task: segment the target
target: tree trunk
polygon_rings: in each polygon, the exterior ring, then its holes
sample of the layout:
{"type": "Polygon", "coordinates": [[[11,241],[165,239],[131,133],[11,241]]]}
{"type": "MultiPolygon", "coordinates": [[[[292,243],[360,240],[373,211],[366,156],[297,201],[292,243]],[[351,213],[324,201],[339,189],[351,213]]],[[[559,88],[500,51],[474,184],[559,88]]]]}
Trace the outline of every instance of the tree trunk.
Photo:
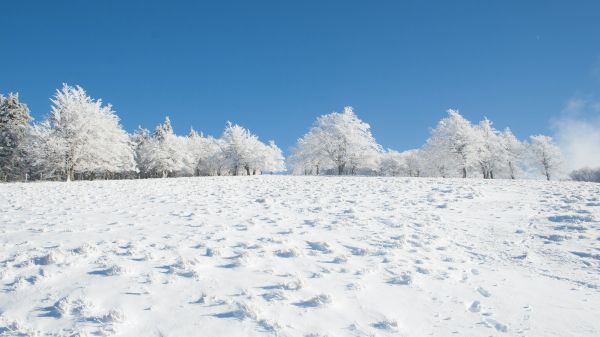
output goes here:
{"type": "Polygon", "coordinates": [[[344,171],[345,164],[341,164],[343,165],[338,165],[338,175],[342,175],[344,171]]]}
{"type": "Polygon", "coordinates": [[[465,178],[467,177],[467,171],[466,167],[463,167],[462,170],[462,177],[465,178]]]}
{"type": "Polygon", "coordinates": [[[250,175],[250,168],[247,166],[245,166],[246,173],[249,177],[250,175]]]}
{"type": "Polygon", "coordinates": [[[316,175],[319,175],[319,169],[320,171],[319,165],[316,165],[316,175]]]}
{"type": "Polygon", "coordinates": [[[73,180],[74,180],[74,173],[73,169],[68,169],[66,173],[67,173],[66,181],[69,182],[73,180]]]}

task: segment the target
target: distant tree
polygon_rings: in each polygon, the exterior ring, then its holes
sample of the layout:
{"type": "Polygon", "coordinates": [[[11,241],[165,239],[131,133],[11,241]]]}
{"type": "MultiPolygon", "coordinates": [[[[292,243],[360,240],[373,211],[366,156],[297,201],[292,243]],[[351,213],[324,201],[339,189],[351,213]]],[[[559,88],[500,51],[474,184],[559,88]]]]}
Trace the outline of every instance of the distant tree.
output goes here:
{"type": "Polygon", "coordinates": [[[480,169],[484,179],[494,179],[494,173],[502,167],[507,161],[506,149],[504,146],[502,136],[497,130],[492,127],[492,122],[486,118],[475,127],[474,132],[475,137],[474,148],[475,153],[474,158],[480,169]]]}
{"type": "Polygon", "coordinates": [[[516,179],[519,163],[523,160],[524,150],[524,144],[518,140],[509,128],[506,128],[502,135],[502,143],[504,147],[505,158],[508,171],[508,176],[512,179],[516,179]]]}
{"type": "Polygon", "coordinates": [[[585,167],[587,168],[583,168],[576,170],[572,171],[569,175],[570,178],[575,181],[594,182],[600,182],[600,167],[596,168],[589,168],[585,167]]]}
{"type": "Polygon", "coordinates": [[[458,169],[462,177],[466,178],[468,174],[468,169],[473,163],[475,152],[476,135],[473,127],[470,122],[461,115],[458,110],[448,109],[448,117],[439,121],[435,129],[431,130],[431,135],[424,148],[426,156],[431,160],[430,164],[436,167],[433,171],[438,171],[442,176],[453,175],[453,170],[458,169]]]}
{"type": "Polygon", "coordinates": [[[229,163],[224,150],[228,147],[227,146],[224,140],[219,138],[207,137],[207,155],[207,160],[200,163],[200,171],[207,175],[215,175],[220,176],[225,175],[229,173],[228,168],[229,163]]]}
{"type": "Polygon", "coordinates": [[[38,123],[31,126],[26,143],[26,149],[29,165],[29,170],[34,178],[42,180],[47,179],[61,179],[64,175],[64,157],[62,140],[53,136],[53,132],[49,120],[45,120],[41,123],[38,123]]]}
{"type": "Polygon", "coordinates": [[[301,138],[294,149],[293,157],[296,164],[301,163],[306,167],[316,166],[317,175],[320,170],[321,161],[326,160],[323,164],[334,169],[338,175],[347,174],[353,174],[359,171],[377,170],[379,156],[383,151],[381,147],[375,140],[371,133],[369,125],[358,118],[351,107],[345,107],[343,113],[336,112],[318,117],[308,133],[301,138]]]}
{"type": "Polygon", "coordinates": [[[285,159],[283,155],[282,150],[277,146],[273,140],[269,140],[268,144],[261,144],[260,159],[258,169],[261,172],[268,172],[273,173],[282,172],[286,170],[285,159]]]}
{"type": "Polygon", "coordinates": [[[406,157],[404,154],[393,150],[389,150],[381,154],[380,165],[380,174],[386,176],[403,176],[408,175],[408,167],[406,157]]]}
{"type": "Polygon", "coordinates": [[[19,96],[15,93],[11,93],[6,97],[0,94],[0,180],[18,180],[27,178],[27,173],[25,147],[25,143],[29,128],[29,123],[32,119],[30,115],[27,105],[19,101],[19,96]]]}
{"type": "Polygon", "coordinates": [[[46,163],[60,163],[60,168],[47,168],[51,171],[62,171],[68,181],[74,179],[74,174],[88,175],[92,178],[97,174],[131,171],[136,170],[132,146],[129,137],[119,124],[119,120],[112,109],[111,105],[102,105],[102,100],[95,100],[88,96],[82,87],[77,86],[73,87],[64,84],[62,89],[57,91],[52,101],[53,105],[50,118],[44,125],[50,129],[45,147],[51,147],[51,153],[55,153],[58,157],[46,163]]]}
{"type": "Polygon", "coordinates": [[[152,137],[148,129],[142,128],[140,125],[137,130],[131,135],[131,143],[132,141],[135,157],[136,165],[139,171],[140,177],[147,178],[151,176],[152,172],[152,164],[151,151],[153,151],[152,142],[152,137]]]}
{"type": "Polygon", "coordinates": [[[229,167],[231,175],[238,175],[241,171],[247,175],[251,175],[259,173],[263,171],[274,172],[279,172],[285,170],[284,158],[280,149],[279,149],[272,140],[268,145],[261,142],[256,135],[252,134],[249,130],[235,124],[228,122],[219,143],[221,145],[222,157],[229,167]]]}
{"type": "Polygon", "coordinates": [[[288,160],[288,163],[293,174],[317,175],[321,174],[325,165],[329,162],[329,158],[328,158],[324,148],[319,141],[319,136],[316,129],[312,129],[301,138],[298,139],[296,144],[292,151],[292,153],[288,160]]]}
{"type": "Polygon", "coordinates": [[[452,152],[448,151],[448,149],[440,139],[436,137],[429,138],[427,142],[419,152],[419,162],[423,163],[423,172],[424,176],[442,177],[442,178],[455,177],[459,171],[462,172],[463,178],[467,168],[460,162],[458,157],[452,152]]]}
{"type": "Polygon", "coordinates": [[[146,153],[151,171],[163,178],[176,174],[186,168],[186,140],[174,134],[170,119],[167,115],[164,122],[158,125],[155,129],[153,137],[146,150],[146,153]]]}
{"type": "Polygon", "coordinates": [[[240,170],[245,169],[247,174],[250,175],[250,167],[253,163],[258,141],[257,137],[248,130],[238,125],[228,122],[221,138],[224,144],[222,149],[225,158],[229,166],[232,175],[237,176],[240,170]]]}
{"type": "Polygon", "coordinates": [[[202,134],[191,128],[186,140],[187,144],[187,149],[188,154],[184,157],[186,161],[185,164],[185,171],[194,176],[200,176],[200,164],[207,159],[207,149],[206,138],[204,138],[202,134]]]}
{"type": "Polygon", "coordinates": [[[551,178],[556,178],[562,170],[563,164],[562,154],[559,147],[556,145],[551,137],[543,135],[530,136],[530,143],[528,147],[529,153],[531,157],[533,165],[541,171],[547,180],[551,180],[551,178]]]}
{"type": "Polygon", "coordinates": [[[416,149],[410,150],[402,152],[402,154],[405,158],[405,163],[407,171],[408,176],[413,177],[418,177],[422,175],[424,163],[423,164],[423,159],[421,154],[421,150],[416,149]]]}

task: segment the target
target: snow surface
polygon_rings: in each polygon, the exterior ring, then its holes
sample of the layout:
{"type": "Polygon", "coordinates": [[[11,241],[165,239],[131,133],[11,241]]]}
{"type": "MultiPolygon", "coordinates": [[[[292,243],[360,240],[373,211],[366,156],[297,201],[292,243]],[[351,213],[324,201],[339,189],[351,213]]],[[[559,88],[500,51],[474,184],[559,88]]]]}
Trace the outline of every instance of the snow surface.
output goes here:
{"type": "Polygon", "coordinates": [[[401,178],[261,176],[257,177],[217,177],[59,183],[4,184],[0,186],[0,335],[225,336],[279,335],[284,336],[491,336],[600,336],[600,184],[565,182],[401,178]]]}

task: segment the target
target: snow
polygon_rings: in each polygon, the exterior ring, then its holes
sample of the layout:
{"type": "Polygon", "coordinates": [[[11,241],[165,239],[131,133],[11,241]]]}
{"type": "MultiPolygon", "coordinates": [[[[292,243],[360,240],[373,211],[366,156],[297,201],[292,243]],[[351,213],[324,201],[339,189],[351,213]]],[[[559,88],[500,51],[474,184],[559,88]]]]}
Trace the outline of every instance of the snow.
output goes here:
{"type": "Polygon", "coordinates": [[[414,178],[255,176],[157,179],[143,180],[20,183],[0,185],[0,335],[218,336],[278,335],[283,336],[599,336],[600,328],[600,183],[414,178]]]}

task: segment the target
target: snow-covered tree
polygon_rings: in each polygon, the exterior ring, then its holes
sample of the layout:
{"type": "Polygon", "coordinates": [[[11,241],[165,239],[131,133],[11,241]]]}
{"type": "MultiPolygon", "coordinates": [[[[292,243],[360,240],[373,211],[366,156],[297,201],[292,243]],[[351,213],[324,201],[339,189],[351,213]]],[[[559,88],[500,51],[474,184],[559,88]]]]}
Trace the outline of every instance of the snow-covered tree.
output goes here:
{"type": "Polygon", "coordinates": [[[187,155],[184,157],[185,161],[185,172],[194,176],[199,176],[200,174],[199,166],[202,161],[206,160],[207,156],[206,144],[206,140],[202,134],[191,128],[186,140],[187,146],[187,155]]]}
{"type": "Polygon", "coordinates": [[[75,174],[89,174],[93,176],[98,173],[135,171],[135,162],[132,147],[127,134],[120,125],[111,105],[102,105],[102,100],[95,100],[88,96],[82,87],[77,86],[73,87],[64,84],[62,89],[58,90],[52,100],[53,105],[50,118],[47,124],[51,131],[46,146],[52,146],[52,152],[57,154],[59,158],[51,162],[60,162],[62,167],[49,169],[53,171],[61,171],[65,176],[67,181],[73,179],[75,174]]]}
{"type": "Polygon", "coordinates": [[[529,153],[531,157],[533,165],[539,169],[548,181],[549,180],[554,179],[561,174],[563,167],[563,161],[562,154],[559,147],[556,145],[551,137],[543,135],[530,136],[530,143],[528,147],[529,153]]]}
{"type": "Polygon", "coordinates": [[[523,157],[524,146],[522,142],[518,140],[509,128],[506,128],[502,134],[502,141],[504,148],[505,158],[507,167],[508,175],[511,179],[516,179],[517,174],[519,169],[519,164],[523,157]]]}
{"type": "Polygon", "coordinates": [[[136,165],[139,171],[140,177],[147,178],[151,176],[152,172],[152,159],[151,154],[153,150],[152,137],[148,129],[142,128],[140,125],[137,130],[131,135],[131,143],[132,141],[135,157],[136,165]]]}
{"type": "Polygon", "coordinates": [[[271,173],[282,172],[286,170],[285,161],[282,151],[275,143],[273,140],[270,140],[268,144],[262,144],[261,159],[260,166],[259,164],[258,169],[262,172],[269,172],[271,173]]]}
{"type": "Polygon", "coordinates": [[[170,119],[167,115],[164,122],[155,128],[154,134],[145,151],[148,159],[150,171],[159,176],[165,178],[176,173],[184,170],[186,166],[186,149],[187,145],[185,139],[174,134],[170,119]]]}
{"type": "Polygon", "coordinates": [[[492,127],[492,122],[486,118],[474,128],[475,140],[474,146],[475,148],[475,160],[478,164],[484,179],[494,179],[494,173],[501,169],[501,166],[507,162],[507,157],[501,134],[497,130],[492,127]]]}
{"type": "Polygon", "coordinates": [[[409,150],[402,152],[405,159],[405,163],[407,171],[407,175],[411,177],[420,177],[423,173],[423,165],[424,167],[421,151],[422,150],[415,149],[409,150]]]}
{"type": "Polygon", "coordinates": [[[408,175],[408,166],[406,161],[406,157],[404,154],[394,150],[389,150],[381,154],[380,161],[380,174],[386,176],[403,176],[408,175]]]}
{"type": "Polygon", "coordinates": [[[46,179],[61,179],[63,176],[64,165],[63,144],[61,140],[53,135],[49,120],[46,120],[41,123],[35,124],[31,126],[26,142],[26,151],[29,165],[28,169],[31,173],[32,178],[43,180],[46,179]]]}
{"type": "Polygon", "coordinates": [[[315,129],[312,129],[298,140],[288,160],[288,163],[293,174],[311,174],[319,175],[324,167],[329,161],[328,157],[320,143],[318,135],[315,129]]]}
{"type": "Polygon", "coordinates": [[[466,178],[468,174],[468,169],[473,163],[473,159],[475,152],[475,132],[473,127],[470,122],[461,115],[458,110],[448,109],[448,117],[439,121],[435,129],[431,130],[431,135],[425,146],[423,154],[431,160],[430,163],[434,166],[433,171],[437,171],[442,176],[453,176],[455,170],[458,170],[463,178],[466,178]]]}
{"type": "Polygon", "coordinates": [[[223,150],[227,147],[224,140],[217,138],[209,137],[206,138],[206,160],[199,163],[199,171],[204,175],[215,175],[219,176],[224,175],[228,173],[228,161],[223,150]]]}
{"type": "Polygon", "coordinates": [[[262,171],[277,172],[285,170],[285,166],[283,156],[280,150],[272,140],[268,145],[261,142],[256,135],[252,134],[249,130],[235,124],[228,122],[221,138],[222,152],[222,156],[230,168],[231,175],[238,175],[242,170],[246,175],[250,175],[258,173],[262,171]]]}
{"type": "Polygon", "coordinates": [[[225,145],[222,149],[225,158],[229,166],[232,175],[236,176],[241,172],[239,171],[245,168],[247,175],[250,175],[250,167],[254,162],[258,141],[257,137],[248,130],[238,125],[228,122],[221,138],[225,145]]]}
{"type": "MultiPolygon", "coordinates": [[[[438,138],[430,138],[419,152],[419,161],[423,164],[422,169],[422,174],[425,176],[440,177],[445,178],[452,177],[456,177],[460,167],[464,169],[467,168],[459,162],[457,157],[451,152],[448,149],[438,138]]],[[[463,176],[466,171],[462,169],[463,176]]]]}
{"type": "MultiPolygon", "coordinates": [[[[316,167],[317,175],[321,165],[335,170],[337,174],[352,174],[362,171],[377,170],[379,154],[383,152],[381,146],[377,144],[371,133],[369,125],[358,118],[351,107],[345,107],[343,113],[336,112],[318,117],[308,133],[301,138],[294,149],[293,157],[296,164],[309,168],[316,167]],[[325,162],[321,162],[324,158],[325,162]]],[[[299,171],[296,167],[293,171],[299,171]]]]}
{"type": "Polygon", "coordinates": [[[569,175],[570,178],[575,181],[596,182],[600,183],[600,167],[596,168],[595,169],[586,167],[587,168],[583,168],[572,171],[569,175]]]}
{"type": "Polygon", "coordinates": [[[18,94],[11,93],[6,97],[0,94],[0,180],[9,180],[26,179],[27,175],[25,149],[25,143],[31,119],[27,105],[19,101],[18,94]]]}

